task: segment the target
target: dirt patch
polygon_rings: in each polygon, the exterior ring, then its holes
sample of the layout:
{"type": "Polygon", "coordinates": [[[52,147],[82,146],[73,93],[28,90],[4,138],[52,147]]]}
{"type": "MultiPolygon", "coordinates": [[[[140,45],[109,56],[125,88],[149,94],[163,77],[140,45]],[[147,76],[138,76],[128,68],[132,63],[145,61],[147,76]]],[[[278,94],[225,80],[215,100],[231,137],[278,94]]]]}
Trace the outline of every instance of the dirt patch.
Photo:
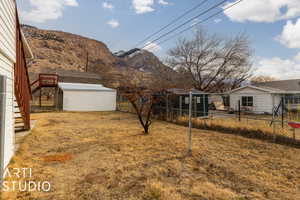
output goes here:
{"type": "Polygon", "coordinates": [[[62,155],[52,155],[43,157],[44,162],[65,162],[70,160],[74,157],[70,154],[66,154],[62,155]]]}

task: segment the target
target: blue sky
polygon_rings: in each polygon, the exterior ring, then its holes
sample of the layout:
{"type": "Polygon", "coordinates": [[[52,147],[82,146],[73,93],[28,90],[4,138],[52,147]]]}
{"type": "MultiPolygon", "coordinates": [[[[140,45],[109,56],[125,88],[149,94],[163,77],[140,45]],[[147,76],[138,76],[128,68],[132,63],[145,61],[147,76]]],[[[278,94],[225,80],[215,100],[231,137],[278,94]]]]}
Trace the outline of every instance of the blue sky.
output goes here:
{"type": "MultiPolygon", "coordinates": [[[[43,29],[60,30],[77,34],[93,38],[106,43],[112,52],[129,49],[135,47],[136,43],[142,40],[186,11],[201,2],[200,0],[17,0],[22,23],[33,25],[43,29]]],[[[248,35],[251,41],[255,54],[253,61],[256,75],[269,75],[281,79],[300,78],[300,0],[245,0],[233,8],[214,18],[203,24],[202,28],[206,29],[209,33],[217,33],[229,37],[239,33],[244,32],[248,35]]],[[[160,45],[154,43],[150,44],[154,53],[163,59],[166,55],[167,50],[175,46],[177,38],[173,39],[160,45]]],[[[178,24],[200,13],[207,8],[212,6],[222,0],[209,0],[202,7],[191,13],[183,19],[178,24]]],[[[181,36],[188,38],[192,36],[192,29],[181,36]]],[[[228,0],[227,5],[236,1],[237,0],[228,0]]]]}

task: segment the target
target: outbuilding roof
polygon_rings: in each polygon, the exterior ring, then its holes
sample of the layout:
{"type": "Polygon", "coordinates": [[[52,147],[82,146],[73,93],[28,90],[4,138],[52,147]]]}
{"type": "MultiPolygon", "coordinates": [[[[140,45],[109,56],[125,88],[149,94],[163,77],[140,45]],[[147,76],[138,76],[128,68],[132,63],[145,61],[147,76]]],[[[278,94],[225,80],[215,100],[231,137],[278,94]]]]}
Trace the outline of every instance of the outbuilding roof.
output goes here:
{"type": "Polygon", "coordinates": [[[58,85],[58,87],[64,91],[64,90],[75,91],[116,91],[113,89],[104,87],[103,85],[99,84],[91,84],[73,83],[67,83],[59,82],[58,85]]]}

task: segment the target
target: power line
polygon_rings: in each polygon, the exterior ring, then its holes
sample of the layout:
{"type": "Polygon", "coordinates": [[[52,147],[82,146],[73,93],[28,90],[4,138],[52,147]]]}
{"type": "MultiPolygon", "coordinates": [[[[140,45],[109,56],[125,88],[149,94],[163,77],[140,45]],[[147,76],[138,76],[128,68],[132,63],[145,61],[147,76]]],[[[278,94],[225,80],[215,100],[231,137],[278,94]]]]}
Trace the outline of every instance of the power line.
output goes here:
{"type": "Polygon", "coordinates": [[[204,4],[208,1],[210,0],[203,0],[203,1],[187,11],[178,17],[173,20],[169,23],[161,28],[159,30],[148,36],[146,38],[135,45],[137,47],[142,44],[146,41],[151,38],[155,35],[159,33],[167,28],[179,20],[184,17],[191,12],[195,10],[204,4]]]}
{"type": "MultiPolygon", "coordinates": [[[[215,13],[200,21],[181,31],[166,39],[156,44],[157,45],[159,45],[172,39],[183,33],[200,24],[205,22],[214,17],[224,12],[224,11],[229,9],[242,2],[244,0],[240,0],[226,7],[222,10],[215,13]]],[[[142,48],[144,48],[150,45],[151,44],[149,44],[144,47],[142,48]]]]}
{"type": "Polygon", "coordinates": [[[196,16],[190,19],[185,22],[174,28],[168,32],[164,34],[153,40],[141,48],[142,49],[148,46],[164,37],[175,31],[185,25],[196,19],[201,16],[216,8],[226,2],[228,0],[224,0],[219,3],[213,6],[196,16]]]}

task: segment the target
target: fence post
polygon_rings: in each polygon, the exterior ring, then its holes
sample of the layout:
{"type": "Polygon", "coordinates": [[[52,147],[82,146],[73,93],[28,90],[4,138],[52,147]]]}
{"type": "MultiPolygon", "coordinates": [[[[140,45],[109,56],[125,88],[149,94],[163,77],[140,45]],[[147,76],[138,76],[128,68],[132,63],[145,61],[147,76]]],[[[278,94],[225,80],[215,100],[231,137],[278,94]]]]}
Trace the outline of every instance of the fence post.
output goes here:
{"type": "MultiPolygon", "coordinates": [[[[206,97],[203,93],[202,97],[203,103],[203,115],[201,116],[206,117],[206,104],[205,106],[206,101],[206,97]]],[[[200,100],[201,100],[201,99],[200,98],[200,100]]]]}
{"type": "Polygon", "coordinates": [[[169,115],[169,106],[168,97],[168,93],[166,96],[166,121],[168,121],[169,115]]]}
{"type": "Polygon", "coordinates": [[[282,114],[281,119],[282,129],[284,126],[284,97],[282,97],[281,102],[282,102],[281,105],[281,109],[282,113],[280,114],[282,114]]]}
{"type": "Polygon", "coordinates": [[[238,101],[238,118],[240,122],[241,120],[241,103],[239,99],[238,101]]]}
{"type": "Polygon", "coordinates": [[[273,109],[272,115],[272,119],[273,125],[272,123],[273,127],[273,141],[276,142],[276,133],[275,122],[276,124],[275,119],[275,110],[273,109]]]}
{"type": "Polygon", "coordinates": [[[180,111],[179,109],[179,115],[182,116],[182,96],[180,96],[179,99],[179,107],[180,111]]]}
{"type": "Polygon", "coordinates": [[[190,90],[189,95],[189,125],[188,140],[188,154],[191,154],[192,152],[192,93],[190,90]]]}

